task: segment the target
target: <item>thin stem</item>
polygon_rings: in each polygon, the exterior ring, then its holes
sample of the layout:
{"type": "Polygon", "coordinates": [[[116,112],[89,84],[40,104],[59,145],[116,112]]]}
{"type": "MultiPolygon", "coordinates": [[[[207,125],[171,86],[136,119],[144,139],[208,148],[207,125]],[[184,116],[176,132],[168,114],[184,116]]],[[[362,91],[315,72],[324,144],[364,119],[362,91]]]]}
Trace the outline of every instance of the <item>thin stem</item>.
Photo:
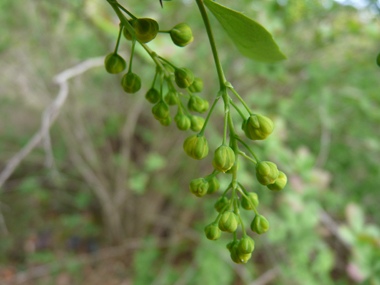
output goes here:
{"type": "Polygon", "coordinates": [[[230,104],[233,106],[243,119],[244,121],[246,118],[242,112],[237,106],[235,103],[234,105],[234,103],[230,97],[230,104]]]}
{"type": "Polygon", "coordinates": [[[173,67],[174,69],[178,69],[176,66],[167,60],[163,58],[160,56],[157,57],[162,61],[163,61],[173,67]]]}
{"type": "Polygon", "coordinates": [[[118,3],[117,2],[118,7],[130,16],[131,18],[136,19],[138,18],[135,16],[125,8],[121,5],[118,3]]]}
{"type": "Polygon", "coordinates": [[[241,183],[238,183],[238,184],[244,192],[247,196],[248,194],[248,193],[245,188],[241,183]]]}
{"type": "Polygon", "coordinates": [[[214,169],[213,173],[205,177],[206,181],[208,181],[220,173],[221,172],[214,169]]]}
{"type": "Polygon", "coordinates": [[[116,45],[114,50],[114,54],[118,54],[117,53],[119,46],[122,32],[123,28],[124,27],[122,23],[120,23],[119,32],[116,45]]]}
{"type": "Polygon", "coordinates": [[[132,46],[130,60],[129,64],[128,73],[130,73],[132,69],[132,65],[134,53],[136,42],[136,40],[132,40],[132,46]]]}
{"type": "Polygon", "coordinates": [[[155,74],[154,79],[152,85],[151,89],[152,88],[154,88],[155,82],[158,74],[158,70],[157,68],[155,74]]]}
{"type": "Polygon", "coordinates": [[[192,116],[185,106],[183,105],[182,101],[179,100],[180,103],[183,109],[184,111],[185,109],[185,113],[190,117],[192,116]]]}
{"type": "Polygon", "coordinates": [[[171,30],[160,30],[157,32],[162,33],[170,33],[171,30]]]}
{"type": "Polygon", "coordinates": [[[236,91],[234,88],[230,87],[228,87],[235,95],[241,102],[244,106],[250,115],[252,115],[252,113],[249,108],[244,101],[236,91]]]}
{"type": "Polygon", "coordinates": [[[224,192],[222,196],[223,197],[226,195],[231,188],[231,183],[226,190],[224,192]]]}
{"type": "Polygon", "coordinates": [[[121,12],[117,2],[112,0],[107,0],[108,2],[112,7],[117,15],[119,19],[122,23],[123,25],[128,31],[132,36],[133,39],[136,39],[136,36],[134,28],[131,25],[127,19],[122,12],[121,12]]]}
{"type": "Polygon", "coordinates": [[[213,105],[211,107],[209,112],[207,116],[204,124],[199,134],[202,135],[203,135],[204,132],[210,117],[216,105],[216,104],[220,98],[220,96],[218,96],[214,101],[213,105]]]}
{"type": "Polygon", "coordinates": [[[247,144],[236,135],[235,134],[235,138],[242,144],[246,147],[249,152],[253,155],[257,162],[261,162],[260,161],[254,153],[247,144]]]}
{"type": "Polygon", "coordinates": [[[163,88],[164,76],[165,75],[161,74],[160,79],[160,93],[161,101],[163,101],[163,88]]]}
{"type": "Polygon", "coordinates": [[[223,143],[221,144],[226,145],[227,130],[228,120],[228,112],[227,110],[225,111],[224,124],[223,140],[223,143]]]}
{"type": "Polygon", "coordinates": [[[257,162],[245,154],[244,152],[240,151],[237,153],[239,154],[251,161],[256,164],[257,164],[257,162]]]}
{"type": "Polygon", "coordinates": [[[257,215],[258,213],[255,206],[254,205],[244,193],[242,190],[238,189],[238,190],[242,195],[242,197],[243,195],[246,199],[251,205],[252,206],[255,213],[257,215]]]}

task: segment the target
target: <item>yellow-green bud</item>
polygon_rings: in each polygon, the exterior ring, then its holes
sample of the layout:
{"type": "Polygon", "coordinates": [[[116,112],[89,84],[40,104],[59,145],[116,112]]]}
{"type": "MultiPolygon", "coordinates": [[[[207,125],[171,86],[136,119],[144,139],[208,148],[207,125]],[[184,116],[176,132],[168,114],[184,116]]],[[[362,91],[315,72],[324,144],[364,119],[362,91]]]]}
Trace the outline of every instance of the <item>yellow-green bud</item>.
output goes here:
{"type": "Polygon", "coordinates": [[[277,167],[274,163],[267,161],[260,161],[256,166],[256,176],[260,184],[264,185],[265,186],[271,184],[273,184],[276,180],[278,178],[279,174],[277,167]]]}
{"type": "Polygon", "coordinates": [[[237,239],[236,241],[232,241],[227,244],[226,247],[230,252],[231,252],[231,251],[234,246],[234,245],[238,245],[239,241],[237,239]]]}
{"type": "Polygon", "coordinates": [[[160,100],[160,95],[158,90],[154,88],[150,88],[147,92],[145,96],[145,97],[150,103],[155,104],[160,100]]]}
{"type": "Polygon", "coordinates": [[[176,115],[175,120],[177,127],[180,130],[185,131],[189,129],[191,125],[191,122],[189,117],[183,114],[178,114],[180,115],[176,115]]]}
{"type": "Polygon", "coordinates": [[[171,29],[170,34],[172,40],[174,44],[178,46],[183,47],[192,42],[193,41],[193,37],[191,29],[186,23],[180,23],[171,29]]]}
{"type": "MultiPolygon", "coordinates": [[[[236,160],[234,164],[228,171],[224,172],[227,174],[232,174],[233,173],[232,169],[233,171],[233,167],[236,163],[236,160]]],[[[237,170],[241,169],[240,168],[240,160],[238,160],[237,163],[237,170]]]]}
{"type": "Polygon", "coordinates": [[[203,100],[204,104],[204,106],[201,112],[199,113],[203,113],[206,112],[209,108],[209,102],[207,100],[203,100]]]}
{"type": "Polygon", "coordinates": [[[208,149],[209,151],[208,144],[206,138],[202,135],[193,135],[189,137],[184,141],[183,147],[188,156],[189,156],[195,159],[200,160],[204,158],[208,155],[208,149]]]}
{"type": "Polygon", "coordinates": [[[141,80],[139,76],[134,73],[130,72],[126,74],[122,77],[121,85],[126,93],[135,93],[140,90],[141,86],[141,80]]]}
{"type": "Polygon", "coordinates": [[[275,182],[273,184],[267,185],[267,189],[268,188],[273,191],[279,191],[283,189],[286,186],[287,182],[287,176],[281,171],[279,171],[279,175],[275,182]]]}
{"type": "Polygon", "coordinates": [[[217,224],[213,223],[205,227],[205,229],[204,229],[207,239],[212,240],[216,240],[220,238],[221,234],[221,232],[217,224]]]}
{"type": "Polygon", "coordinates": [[[107,55],[104,62],[105,66],[105,68],[108,73],[115,74],[122,72],[126,67],[126,62],[120,55],[113,53],[107,55]]]}
{"type": "Polygon", "coordinates": [[[165,119],[168,115],[169,117],[170,110],[169,112],[169,107],[165,102],[161,100],[157,104],[153,106],[152,111],[153,114],[156,119],[159,120],[165,119]]]}
{"type": "Polygon", "coordinates": [[[226,145],[222,145],[216,149],[214,155],[213,161],[212,162],[215,169],[219,171],[224,172],[228,171],[233,165],[235,161],[235,155],[233,149],[226,145]]]}
{"type": "MultiPolygon", "coordinates": [[[[133,38],[131,34],[126,27],[124,27],[123,32],[124,37],[128,40],[132,40],[132,38],[133,38]]],[[[127,21],[131,24],[132,28],[134,27],[134,21],[135,20],[131,19],[127,21]]]]}
{"type": "Polygon", "coordinates": [[[230,253],[231,251],[231,258],[234,262],[239,264],[243,263],[247,263],[247,262],[251,257],[251,253],[245,254],[239,251],[239,246],[240,242],[236,243],[234,243],[232,247],[230,253]]]}
{"type": "Polygon", "coordinates": [[[245,133],[245,134],[249,139],[254,140],[263,140],[267,138],[273,131],[274,129],[274,125],[272,120],[264,116],[260,115],[251,115],[248,119],[243,122],[242,128],[245,133]]]}
{"type": "Polygon", "coordinates": [[[158,121],[162,124],[161,125],[165,126],[169,126],[171,124],[172,120],[170,115],[169,115],[165,118],[158,121]]]}
{"type": "Polygon", "coordinates": [[[189,86],[189,90],[194,93],[197,93],[202,91],[203,89],[203,82],[201,78],[195,77],[193,83],[189,86]]]}
{"type": "Polygon", "coordinates": [[[202,129],[205,122],[205,120],[201,117],[193,115],[192,117],[191,115],[191,130],[195,132],[199,132],[202,129]]]}
{"type": "Polygon", "coordinates": [[[226,197],[222,196],[224,197],[220,197],[215,204],[214,207],[216,210],[216,211],[220,212],[229,204],[229,200],[226,197]]]}
{"type": "Polygon", "coordinates": [[[177,68],[174,73],[175,79],[175,81],[178,87],[182,88],[186,88],[190,86],[193,82],[194,81],[194,77],[193,73],[190,69],[186,68],[177,68]]]}
{"type": "Polygon", "coordinates": [[[235,213],[231,211],[227,211],[223,213],[219,221],[219,227],[221,231],[232,233],[237,229],[238,223],[238,219],[235,213]]]}
{"type": "Polygon", "coordinates": [[[165,95],[164,99],[167,104],[173,106],[171,105],[176,105],[178,103],[177,96],[177,95],[175,91],[170,91],[165,95]]]}
{"type": "Polygon", "coordinates": [[[158,33],[159,27],[158,23],[154,19],[148,18],[140,18],[134,21],[134,27],[136,35],[137,40],[141,42],[142,43],[147,43],[154,39],[158,33]]]}
{"type": "Polygon", "coordinates": [[[259,204],[258,196],[256,193],[252,192],[250,192],[249,194],[248,192],[247,198],[244,196],[241,197],[241,206],[246,210],[252,210],[258,206],[259,204]]]}
{"type": "Polygon", "coordinates": [[[191,193],[198,197],[200,197],[204,196],[207,192],[209,186],[207,182],[204,178],[199,178],[191,181],[190,184],[189,188],[191,193]]]}
{"type": "Polygon", "coordinates": [[[216,177],[211,178],[208,182],[209,186],[208,189],[207,194],[212,194],[219,190],[220,186],[220,183],[216,177]]]}
{"type": "Polygon", "coordinates": [[[188,102],[188,108],[190,111],[197,112],[201,113],[202,112],[204,108],[205,100],[204,100],[198,96],[191,96],[188,102]]]}
{"type": "Polygon", "coordinates": [[[254,240],[250,237],[248,236],[244,236],[240,241],[238,245],[238,252],[242,254],[249,254],[253,252],[255,243],[254,244],[254,240]]]}
{"type": "Polygon", "coordinates": [[[253,220],[250,227],[252,231],[258,233],[258,234],[262,234],[266,232],[269,228],[269,223],[265,217],[259,214],[257,214],[253,220]]]}

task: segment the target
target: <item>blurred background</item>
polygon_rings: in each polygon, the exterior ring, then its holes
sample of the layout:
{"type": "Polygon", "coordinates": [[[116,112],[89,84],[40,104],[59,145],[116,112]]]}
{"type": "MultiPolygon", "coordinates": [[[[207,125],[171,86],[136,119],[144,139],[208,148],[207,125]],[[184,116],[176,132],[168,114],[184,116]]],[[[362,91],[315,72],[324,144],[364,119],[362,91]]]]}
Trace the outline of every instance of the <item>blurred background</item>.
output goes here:
{"type": "MultiPolygon", "coordinates": [[[[245,265],[236,265],[230,259],[226,244],[233,238],[225,233],[216,243],[206,239],[202,229],[217,217],[213,206],[221,192],[200,199],[189,193],[188,182],[212,172],[211,157],[195,162],[182,151],[182,143],[192,132],[179,132],[174,124],[164,128],[151,115],[151,105],[143,98],[154,77],[154,65],[139,46],[136,51],[133,70],[141,77],[144,87],[136,94],[125,94],[120,85],[121,75],[109,75],[102,66],[104,56],[113,51],[118,31],[118,21],[106,0],[0,1],[0,60],[2,67],[0,84],[0,284],[253,284],[380,284],[380,87],[380,69],[375,62],[380,49],[379,1],[281,0],[219,2],[246,14],[266,27],[289,59],[275,64],[258,63],[242,57],[214,18],[210,16],[221,58],[228,79],[255,112],[271,117],[277,128],[265,142],[248,142],[260,159],[274,161],[288,176],[288,186],[281,192],[271,192],[256,182],[254,165],[242,162],[238,177],[248,190],[258,192],[261,212],[272,224],[269,232],[261,236],[251,234],[257,244],[251,260],[245,265]],[[34,135],[40,129],[42,116],[49,105],[67,90],[67,96],[50,131],[50,141],[34,135]],[[73,73],[66,83],[53,77],[85,61],[86,69],[73,73]],[[7,164],[15,155],[15,171],[9,171],[7,164]]],[[[181,22],[187,22],[193,31],[195,41],[185,48],[174,47],[167,34],[160,34],[148,46],[177,65],[189,68],[206,83],[202,96],[212,102],[218,90],[217,78],[203,24],[195,3],[189,0],[165,2],[162,10],[157,1],[119,0],[137,16],[155,18],[164,31],[181,22]]],[[[219,105],[205,134],[213,151],[221,142],[223,109],[219,105]]],[[[129,59],[130,43],[124,40],[120,44],[120,54],[129,59]]],[[[230,176],[219,177],[223,188],[227,186],[230,176]]],[[[234,113],[235,123],[240,134],[241,119],[234,113]]],[[[252,219],[251,213],[244,212],[246,224],[252,219]]]]}

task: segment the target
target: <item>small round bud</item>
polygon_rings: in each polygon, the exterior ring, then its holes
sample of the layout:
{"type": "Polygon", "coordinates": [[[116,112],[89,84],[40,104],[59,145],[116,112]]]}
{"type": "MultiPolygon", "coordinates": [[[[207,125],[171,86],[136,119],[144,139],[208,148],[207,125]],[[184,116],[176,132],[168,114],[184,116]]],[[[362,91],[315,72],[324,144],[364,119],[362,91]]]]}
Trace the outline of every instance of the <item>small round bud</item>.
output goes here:
{"type": "Polygon", "coordinates": [[[184,47],[185,46],[193,41],[193,37],[191,29],[186,23],[180,23],[171,29],[170,34],[172,40],[174,44],[180,47],[184,47]]]}
{"type": "Polygon", "coordinates": [[[271,184],[273,184],[276,180],[278,178],[279,174],[277,167],[274,163],[267,161],[260,161],[256,166],[256,176],[260,184],[264,185],[265,186],[271,184]]]}
{"type": "Polygon", "coordinates": [[[197,160],[200,160],[204,158],[208,155],[208,149],[209,151],[208,144],[206,138],[202,135],[193,135],[189,137],[184,141],[183,147],[188,156],[197,160]]]}
{"type": "Polygon", "coordinates": [[[169,115],[165,118],[158,121],[162,124],[161,125],[165,126],[169,126],[171,124],[172,120],[170,115],[169,115]]]}
{"type": "Polygon", "coordinates": [[[195,132],[199,132],[202,129],[205,122],[205,120],[201,117],[197,116],[193,115],[195,116],[191,116],[191,130],[195,132]]]}
{"type": "Polygon", "coordinates": [[[207,182],[204,178],[199,178],[191,181],[189,188],[191,193],[198,197],[200,197],[204,196],[207,192],[209,186],[207,182]]]}
{"type": "MultiPolygon", "coordinates": [[[[234,172],[232,170],[234,165],[236,164],[236,160],[234,164],[228,171],[224,172],[227,174],[231,174],[234,172]]],[[[237,170],[241,169],[240,168],[240,161],[241,160],[237,161],[237,170]]]]}
{"type": "Polygon", "coordinates": [[[105,66],[105,68],[108,73],[115,74],[122,72],[126,67],[126,62],[120,55],[113,53],[107,55],[104,62],[105,66]]]}
{"type": "Polygon", "coordinates": [[[203,99],[198,96],[191,96],[188,102],[188,108],[190,111],[197,112],[201,113],[203,110],[205,106],[204,105],[205,103],[203,99]]]}
{"type": "Polygon", "coordinates": [[[251,230],[256,233],[261,234],[265,233],[269,228],[269,223],[265,217],[261,215],[257,214],[253,220],[250,226],[251,230]]]}
{"type": "Polygon", "coordinates": [[[150,88],[147,92],[145,96],[145,97],[150,103],[155,104],[160,100],[160,95],[158,90],[154,88],[150,88]]]}
{"type": "Polygon", "coordinates": [[[153,114],[156,119],[159,120],[165,119],[168,115],[169,117],[170,110],[169,112],[169,107],[165,102],[161,100],[157,104],[153,106],[152,111],[153,114]]]}
{"type": "Polygon", "coordinates": [[[134,27],[136,35],[137,40],[141,42],[142,43],[147,43],[154,39],[158,33],[159,27],[158,23],[154,19],[148,18],[140,18],[134,21],[134,27]]]}
{"type": "MultiPolygon", "coordinates": [[[[124,37],[128,40],[132,40],[132,38],[133,38],[131,34],[125,26],[123,29],[123,33],[124,37]]],[[[131,25],[133,28],[134,24],[134,20],[132,19],[128,20],[128,21],[131,25]]]]}
{"type": "Polygon", "coordinates": [[[220,238],[221,234],[221,232],[217,224],[212,223],[212,224],[209,225],[204,228],[206,229],[204,229],[207,239],[212,240],[216,240],[220,238]]]}
{"type": "Polygon", "coordinates": [[[215,169],[222,172],[225,172],[230,169],[233,165],[235,161],[235,154],[233,150],[229,146],[225,145],[222,145],[216,149],[214,155],[213,161],[212,162],[215,169]]]}
{"type": "Polygon", "coordinates": [[[165,95],[164,99],[167,104],[172,106],[177,104],[178,103],[177,96],[175,91],[170,91],[165,95]]]}
{"type": "Polygon", "coordinates": [[[217,212],[221,212],[228,204],[229,206],[229,201],[226,197],[222,196],[224,197],[220,197],[215,204],[214,207],[215,208],[217,212]]]}
{"type": "Polygon", "coordinates": [[[226,247],[230,252],[231,252],[231,251],[235,244],[236,246],[239,242],[237,239],[236,241],[232,241],[227,244],[226,247]]]}
{"type": "Polygon", "coordinates": [[[141,80],[139,76],[134,73],[130,72],[126,74],[122,77],[121,85],[126,93],[135,93],[140,90],[141,86],[141,80]]]}
{"type": "Polygon", "coordinates": [[[193,82],[189,87],[190,92],[197,93],[202,91],[203,89],[203,82],[201,78],[195,77],[193,82]]]}
{"type": "Polygon", "coordinates": [[[238,219],[235,213],[231,211],[227,211],[223,213],[219,221],[219,227],[221,231],[232,233],[237,229],[238,223],[238,219]]]}
{"type": "Polygon", "coordinates": [[[179,69],[175,69],[174,75],[175,77],[175,81],[178,87],[182,88],[186,88],[190,86],[193,82],[194,81],[194,77],[193,73],[190,69],[186,68],[177,68],[179,69]]]}
{"type": "Polygon", "coordinates": [[[208,189],[207,194],[212,194],[219,190],[220,186],[220,183],[216,177],[211,178],[208,182],[209,186],[208,189]]]}
{"type": "Polygon", "coordinates": [[[253,252],[255,244],[254,241],[251,237],[247,236],[244,236],[240,241],[238,245],[238,252],[244,254],[249,254],[253,252]]]}
{"type": "Polygon", "coordinates": [[[251,253],[245,254],[239,251],[239,246],[240,242],[236,243],[234,243],[232,247],[230,252],[231,254],[231,258],[234,262],[239,264],[243,263],[247,263],[247,262],[251,257],[251,253]]]}
{"type": "Polygon", "coordinates": [[[273,184],[267,185],[267,189],[268,188],[273,191],[279,191],[283,189],[286,186],[287,182],[287,176],[281,171],[279,171],[279,175],[275,182],[273,184]]]}
{"type": "Polygon", "coordinates": [[[241,197],[241,206],[246,210],[252,210],[258,206],[259,204],[258,196],[256,193],[252,192],[250,192],[249,194],[248,192],[247,198],[244,196],[241,197]]]}
{"type": "Polygon", "coordinates": [[[207,100],[203,100],[203,108],[200,113],[202,113],[206,112],[209,108],[209,102],[207,100]]]}
{"type": "Polygon", "coordinates": [[[183,114],[179,114],[181,115],[176,116],[175,121],[178,129],[184,131],[188,130],[190,128],[191,124],[190,118],[187,116],[183,114]]]}
{"type": "Polygon", "coordinates": [[[242,128],[245,133],[245,134],[249,139],[254,140],[263,140],[267,138],[273,131],[274,129],[274,125],[272,120],[264,116],[260,115],[251,115],[248,119],[243,122],[242,128]]]}

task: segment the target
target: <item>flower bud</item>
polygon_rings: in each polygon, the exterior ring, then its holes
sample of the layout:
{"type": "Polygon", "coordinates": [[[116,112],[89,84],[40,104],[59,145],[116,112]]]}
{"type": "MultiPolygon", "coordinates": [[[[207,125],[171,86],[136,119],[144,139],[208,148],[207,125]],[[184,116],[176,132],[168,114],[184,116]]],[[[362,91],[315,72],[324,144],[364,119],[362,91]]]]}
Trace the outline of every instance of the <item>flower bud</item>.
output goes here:
{"type": "Polygon", "coordinates": [[[160,99],[160,95],[158,90],[154,88],[150,88],[147,92],[145,96],[145,97],[149,102],[153,104],[157,103],[160,99]]]}
{"type": "Polygon", "coordinates": [[[267,189],[268,188],[273,191],[279,191],[283,189],[286,185],[287,181],[287,176],[281,171],[279,171],[279,175],[275,182],[273,184],[267,185],[267,189]]]}
{"type": "Polygon", "coordinates": [[[214,207],[217,211],[217,212],[221,212],[229,203],[229,201],[226,197],[222,196],[224,197],[220,197],[215,204],[214,207]]]}
{"type": "Polygon", "coordinates": [[[227,244],[226,247],[230,252],[231,252],[231,251],[236,244],[237,246],[239,242],[237,239],[236,241],[232,241],[227,244]]]}
{"type": "Polygon", "coordinates": [[[140,90],[141,86],[141,80],[139,76],[134,73],[130,72],[126,74],[122,77],[122,79],[121,84],[125,92],[130,93],[135,93],[140,90]]]}
{"type": "Polygon", "coordinates": [[[189,26],[185,23],[180,23],[171,29],[170,34],[172,40],[174,44],[178,46],[183,47],[192,42],[193,41],[193,37],[192,32],[189,26]]]}
{"type": "Polygon", "coordinates": [[[165,118],[158,121],[162,124],[161,125],[165,126],[169,126],[171,124],[172,120],[170,115],[169,115],[165,118]]]}
{"type": "Polygon", "coordinates": [[[239,264],[243,263],[247,263],[247,262],[251,257],[251,253],[245,254],[239,251],[239,246],[240,242],[236,243],[234,243],[232,247],[230,252],[231,254],[231,258],[234,262],[239,264]]]}
{"type": "Polygon", "coordinates": [[[240,241],[238,245],[238,252],[244,254],[249,254],[253,252],[255,243],[254,244],[254,240],[250,237],[248,236],[244,236],[240,241]]]}
{"type": "Polygon", "coordinates": [[[260,184],[261,184],[265,186],[271,184],[273,184],[277,178],[278,178],[279,174],[277,167],[274,163],[267,161],[260,161],[256,166],[256,176],[260,184]]]}
{"type": "Polygon", "coordinates": [[[257,214],[253,220],[250,226],[252,231],[258,233],[258,234],[262,234],[266,232],[269,228],[269,223],[265,217],[259,214],[257,214]]]}
{"type": "Polygon", "coordinates": [[[204,100],[198,96],[191,96],[188,102],[188,108],[190,111],[197,112],[201,113],[203,110],[205,106],[204,104],[205,104],[204,100]]]}
{"type": "Polygon", "coordinates": [[[207,100],[203,100],[203,107],[200,113],[202,113],[206,112],[209,108],[209,102],[207,100]]]}
{"type": "Polygon", "coordinates": [[[140,18],[134,21],[134,27],[136,35],[137,40],[141,42],[142,43],[147,43],[154,39],[158,33],[159,27],[158,23],[154,19],[148,18],[140,18]]]}
{"type": "Polygon", "coordinates": [[[169,117],[170,110],[169,112],[169,107],[165,102],[161,100],[157,104],[153,106],[152,111],[153,114],[156,119],[159,120],[165,119],[168,115],[169,117]]]}
{"type": "Polygon", "coordinates": [[[213,161],[212,162],[215,169],[222,172],[225,172],[230,169],[233,165],[235,161],[235,155],[233,149],[226,145],[222,145],[216,149],[214,155],[213,161]]]}
{"type": "Polygon", "coordinates": [[[223,213],[219,221],[219,227],[221,231],[232,233],[237,229],[238,223],[238,219],[236,215],[236,214],[231,211],[227,211],[223,213]]]}
{"type": "Polygon", "coordinates": [[[204,229],[207,239],[212,240],[216,240],[220,238],[221,234],[221,232],[217,224],[213,223],[205,227],[205,229],[204,229]]]}
{"type": "Polygon", "coordinates": [[[184,131],[188,130],[190,128],[191,124],[190,118],[187,116],[183,114],[178,114],[180,115],[176,115],[175,121],[178,129],[184,131]]]}
{"type": "Polygon", "coordinates": [[[195,77],[193,82],[189,87],[190,92],[197,93],[202,91],[203,89],[203,82],[201,78],[195,77]]]}
{"type": "Polygon", "coordinates": [[[246,210],[253,210],[255,206],[256,209],[259,204],[258,196],[256,193],[252,192],[250,192],[249,194],[248,192],[247,198],[244,196],[241,197],[241,206],[246,210]]]}
{"type": "Polygon", "coordinates": [[[242,128],[245,133],[245,134],[249,139],[254,140],[263,140],[267,138],[273,131],[274,127],[273,121],[270,119],[264,116],[260,115],[251,115],[248,119],[243,122],[242,128]]]}
{"type": "MultiPolygon", "coordinates": [[[[123,33],[124,37],[128,40],[132,40],[132,38],[133,38],[131,34],[125,26],[123,29],[123,33]]],[[[131,19],[127,21],[131,24],[132,28],[134,27],[134,21],[135,20],[131,19]]]]}
{"type": "Polygon", "coordinates": [[[126,62],[120,55],[113,53],[107,55],[104,62],[105,66],[105,68],[108,73],[115,74],[122,72],[126,67],[126,62]]]}
{"type": "Polygon", "coordinates": [[[204,158],[208,155],[208,149],[209,151],[208,144],[206,138],[202,135],[193,135],[189,137],[184,141],[183,147],[188,156],[189,156],[197,160],[200,160],[204,158]]]}
{"type": "MultiPolygon", "coordinates": [[[[236,163],[236,160],[234,164],[228,171],[224,172],[227,174],[232,174],[233,173],[232,169],[233,171],[233,167],[236,163]]],[[[238,160],[237,163],[237,170],[241,169],[240,168],[240,160],[238,160]]]]}
{"type": "Polygon", "coordinates": [[[193,115],[192,117],[191,115],[191,130],[195,131],[193,132],[198,132],[202,129],[205,122],[205,120],[201,117],[193,115]]]}
{"type": "Polygon", "coordinates": [[[177,95],[175,91],[170,91],[165,95],[164,99],[167,104],[173,106],[171,105],[176,105],[178,102],[177,95]]]}
{"type": "Polygon", "coordinates": [[[207,194],[212,194],[219,190],[220,186],[220,183],[216,177],[211,178],[208,182],[209,186],[208,189],[207,194]]]}
{"type": "Polygon", "coordinates": [[[190,184],[189,188],[191,193],[198,197],[200,197],[204,196],[207,192],[209,186],[207,182],[204,178],[199,178],[191,181],[190,184]]]}
{"type": "Polygon", "coordinates": [[[186,88],[190,86],[193,82],[194,81],[194,77],[193,73],[190,69],[186,68],[177,68],[179,69],[175,69],[174,76],[175,74],[175,81],[179,88],[186,88]]]}

